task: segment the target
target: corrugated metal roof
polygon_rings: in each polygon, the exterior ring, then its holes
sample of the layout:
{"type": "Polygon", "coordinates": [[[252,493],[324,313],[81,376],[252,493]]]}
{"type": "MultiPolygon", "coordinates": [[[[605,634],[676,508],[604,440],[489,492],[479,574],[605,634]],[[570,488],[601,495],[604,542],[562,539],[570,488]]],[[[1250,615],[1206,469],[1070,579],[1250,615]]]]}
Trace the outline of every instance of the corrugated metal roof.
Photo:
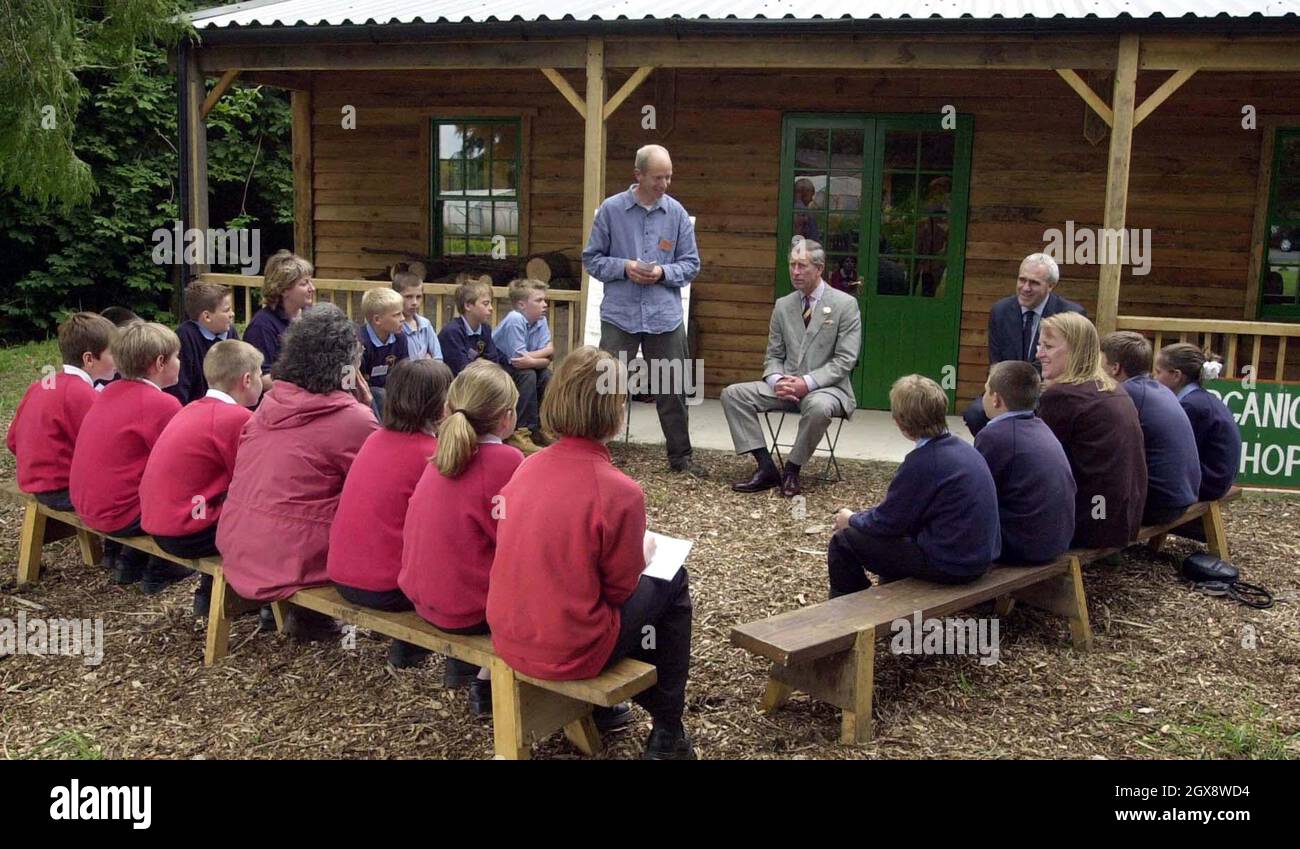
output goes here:
{"type": "Polygon", "coordinates": [[[197,11],[189,16],[197,28],[271,26],[572,21],[710,20],[715,21],[784,20],[1066,19],[1165,18],[1274,18],[1300,15],[1300,0],[567,0],[554,6],[543,0],[251,0],[243,3],[197,11]]]}

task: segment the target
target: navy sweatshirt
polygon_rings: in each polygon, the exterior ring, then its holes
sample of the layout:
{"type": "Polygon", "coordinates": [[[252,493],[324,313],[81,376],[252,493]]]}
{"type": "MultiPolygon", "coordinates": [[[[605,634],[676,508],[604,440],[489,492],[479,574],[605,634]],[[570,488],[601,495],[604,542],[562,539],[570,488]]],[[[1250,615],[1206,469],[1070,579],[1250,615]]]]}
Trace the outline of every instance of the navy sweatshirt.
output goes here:
{"type": "Polygon", "coordinates": [[[1197,385],[1180,399],[1180,403],[1189,420],[1194,435],[1200,463],[1201,479],[1198,500],[1209,501],[1222,498],[1232,486],[1239,471],[1242,447],[1241,434],[1231,412],[1221,400],[1197,385]]]}
{"type": "Polygon", "coordinates": [[[997,491],[988,467],[978,451],[957,437],[945,433],[908,453],[896,472],[883,501],[875,507],[853,515],[849,523],[860,531],[878,536],[912,538],[922,550],[933,567],[955,576],[969,577],[983,574],[1000,554],[1000,535],[997,491]]]}
{"type": "Polygon", "coordinates": [[[472,335],[468,333],[465,322],[462,317],[454,317],[438,334],[445,364],[451,369],[453,375],[459,374],[472,360],[481,358],[495,362],[504,368],[510,364],[505,354],[496,348],[492,340],[490,325],[486,322],[481,325],[478,334],[472,335]]]}
{"type": "Polygon", "coordinates": [[[1147,506],[1166,509],[1184,508],[1197,501],[1201,480],[1200,464],[1194,432],[1187,415],[1172,392],[1147,374],[1127,378],[1122,384],[1136,406],[1144,440],[1144,449],[1148,473],[1147,506]]]}
{"type": "MultiPolygon", "coordinates": [[[[187,320],[176,330],[181,343],[180,354],[180,370],[177,384],[164,390],[178,399],[184,405],[204,397],[209,389],[203,370],[203,363],[207,353],[220,339],[209,340],[203,334],[199,324],[193,320],[187,320]]],[[[238,340],[239,336],[233,324],[226,333],[225,339],[238,340]]]]}
{"type": "Polygon", "coordinates": [[[1051,429],[1030,410],[998,420],[982,429],[975,439],[975,447],[985,459],[996,485],[1002,541],[1001,563],[1039,563],[1053,560],[1069,548],[1074,532],[1076,487],[1068,458],[1051,429]]]}
{"type": "Polygon", "coordinates": [[[357,335],[363,349],[362,360],[360,370],[370,387],[385,388],[388,374],[398,361],[408,359],[408,348],[405,334],[399,331],[391,335],[388,341],[376,344],[377,336],[365,322],[358,326],[357,335]]]}

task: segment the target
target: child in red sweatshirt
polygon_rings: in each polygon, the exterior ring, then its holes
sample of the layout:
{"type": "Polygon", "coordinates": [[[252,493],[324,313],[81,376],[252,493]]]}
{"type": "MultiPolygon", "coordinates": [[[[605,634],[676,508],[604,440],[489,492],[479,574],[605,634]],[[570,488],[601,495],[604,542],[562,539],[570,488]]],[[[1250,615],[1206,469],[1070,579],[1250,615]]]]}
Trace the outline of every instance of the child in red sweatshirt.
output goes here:
{"type": "MultiPolygon", "coordinates": [[[[108,385],[86,415],[73,454],[69,483],[71,500],[80,518],[92,529],[114,536],[141,536],[139,486],[150,453],[164,427],[182,406],[175,398],[161,391],[176,382],[179,369],[179,340],[174,332],[161,324],[138,322],[120,329],[109,348],[122,379],[108,385]]],[[[105,546],[114,558],[113,582],[123,585],[139,582],[145,594],[154,594],[189,574],[189,570],[108,540],[105,546]]]]}
{"type": "MultiPolygon", "coordinates": [[[[485,609],[497,529],[503,506],[498,494],[522,461],[522,452],[502,441],[515,432],[518,392],[512,378],[495,363],[481,361],[470,363],[451,383],[447,397],[447,415],[440,424],[435,462],[426,466],[412,496],[405,517],[402,565],[397,582],[420,616],[446,632],[461,634],[486,634],[485,609]]],[[[492,708],[487,670],[448,660],[446,680],[449,687],[470,683],[470,707],[477,715],[486,715],[492,708]]]]}
{"type": "MultiPolygon", "coordinates": [[[[207,352],[203,361],[204,396],[194,399],[170,420],[157,440],[147,461],[140,486],[142,531],[153,535],[160,548],[178,557],[198,558],[218,555],[215,539],[217,522],[233,472],[241,432],[261,396],[261,352],[241,340],[217,341],[207,352]]],[[[212,576],[203,574],[194,601],[195,615],[207,615],[212,585],[212,576]]]]}
{"type": "Polygon", "coordinates": [[[611,354],[586,345],[563,359],[545,394],[541,415],[544,429],[560,440],[527,459],[501,492],[506,510],[500,521],[487,601],[487,616],[496,652],[517,671],[546,680],[588,679],[625,656],[657,665],[658,683],[634,698],[655,720],[644,754],[647,759],[693,759],[696,754],[682,723],[689,659],[692,610],[684,567],[669,581],[642,575],[654,549],[646,534],[645,499],[639,484],[614,467],[605,444],[623,428],[627,398],[625,369],[611,354]]]}
{"type": "Polygon", "coordinates": [[[60,372],[47,365],[42,378],[31,384],[19,404],[7,434],[7,446],[17,459],[17,482],[21,491],[32,494],[43,504],[58,510],[73,511],[68,489],[74,447],[85,417],[98,397],[93,382],[111,379],[117,370],[109,347],[117,328],[110,321],[95,313],[81,312],[69,316],[58,327],[58,343],[63,364],[60,372]]]}
{"type": "MultiPolygon", "coordinates": [[[[386,611],[412,610],[412,604],[399,588],[398,578],[402,563],[404,523],[412,494],[438,448],[435,429],[442,416],[452,372],[442,362],[430,359],[398,360],[386,376],[386,391],[382,408],[382,427],[367,438],[348,471],[330,532],[327,571],[342,597],[355,604],[386,611]]],[[[396,639],[390,646],[389,661],[396,669],[416,665],[428,655],[427,650],[396,639]]]]}

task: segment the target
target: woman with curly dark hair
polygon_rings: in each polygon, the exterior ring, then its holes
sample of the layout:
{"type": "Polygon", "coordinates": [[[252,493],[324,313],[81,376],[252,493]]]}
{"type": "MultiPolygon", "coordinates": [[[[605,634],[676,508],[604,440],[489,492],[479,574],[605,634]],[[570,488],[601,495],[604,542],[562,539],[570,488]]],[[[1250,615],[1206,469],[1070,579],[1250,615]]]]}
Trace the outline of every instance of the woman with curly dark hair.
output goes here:
{"type": "Polygon", "coordinates": [[[283,351],[272,369],[273,387],[244,429],[228,494],[218,523],[217,544],[223,558],[225,576],[235,591],[245,598],[266,601],[282,600],[304,587],[329,583],[326,569],[329,534],[346,475],[363,442],[378,426],[371,410],[351,395],[362,351],[352,324],[338,307],[323,303],[304,313],[285,334],[283,351]]]}

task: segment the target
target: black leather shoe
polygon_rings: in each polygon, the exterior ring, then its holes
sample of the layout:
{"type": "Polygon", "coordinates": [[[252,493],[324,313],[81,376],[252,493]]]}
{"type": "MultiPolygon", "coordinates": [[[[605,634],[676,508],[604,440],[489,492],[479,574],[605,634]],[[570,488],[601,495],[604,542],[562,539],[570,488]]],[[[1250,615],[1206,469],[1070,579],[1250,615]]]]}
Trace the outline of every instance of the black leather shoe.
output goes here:
{"type": "Polygon", "coordinates": [[[190,577],[194,574],[193,570],[156,557],[150,557],[143,571],[139,584],[141,591],[147,595],[155,595],[160,593],[172,584],[190,577]]]}
{"type": "Polygon", "coordinates": [[[674,473],[684,473],[700,479],[707,479],[709,476],[707,471],[703,466],[688,458],[684,460],[675,460],[670,462],[669,466],[669,470],[674,473]]]}
{"type": "Polygon", "coordinates": [[[594,724],[601,733],[608,733],[626,728],[632,722],[632,712],[630,706],[624,702],[611,707],[595,707],[592,713],[594,724]]]}
{"type": "Polygon", "coordinates": [[[749,481],[733,483],[731,487],[733,491],[745,493],[755,493],[778,487],[783,483],[779,472],[773,467],[769,469],[758,469],[749,481]]]}
{"type": "Polygon", "coordinates": [[[798,472],[788,471],[782,476],[780,483],[781,492],[784,497],[793,497],[801,494],[801,487],[798,472]]]}
{"type": "Polygon", "coordinates": [[[676,733],[664,729],[656,725],[652,730],[641,759],[652,760],[696,760],[697,756],[690,739],[684,729],[676,733]]]}
{"type": "Polygon", "coordinates": [[[491,683],[490,679],[481,679],[475,678],[470,684],[468,694],[468,702],[471,712],[477,717],[490,717],[492,713],[492,706],[491,683]]]}
{"type": "Polygon", "coordinates": [[[129,585],[139,582],[144,572],[144,564],[139,558],[128,555],[123,551],[114,561],[111,579],[116,585],[129,585]]]}
{"type": "Polygon", "coordinates": [[[387,657],[388,663],[397,669],[402,669],[414,667],[419,665],[429,656],[429,650],[400,640],[395,639],[390,645],[387,657]]]}
{"type": "Polygon", "coordinates": [[[476,679],[479,669],[476,665],[448,656],[445,663],[443,686],[447,689],[453,689],[467,687],[476,679]]]}

